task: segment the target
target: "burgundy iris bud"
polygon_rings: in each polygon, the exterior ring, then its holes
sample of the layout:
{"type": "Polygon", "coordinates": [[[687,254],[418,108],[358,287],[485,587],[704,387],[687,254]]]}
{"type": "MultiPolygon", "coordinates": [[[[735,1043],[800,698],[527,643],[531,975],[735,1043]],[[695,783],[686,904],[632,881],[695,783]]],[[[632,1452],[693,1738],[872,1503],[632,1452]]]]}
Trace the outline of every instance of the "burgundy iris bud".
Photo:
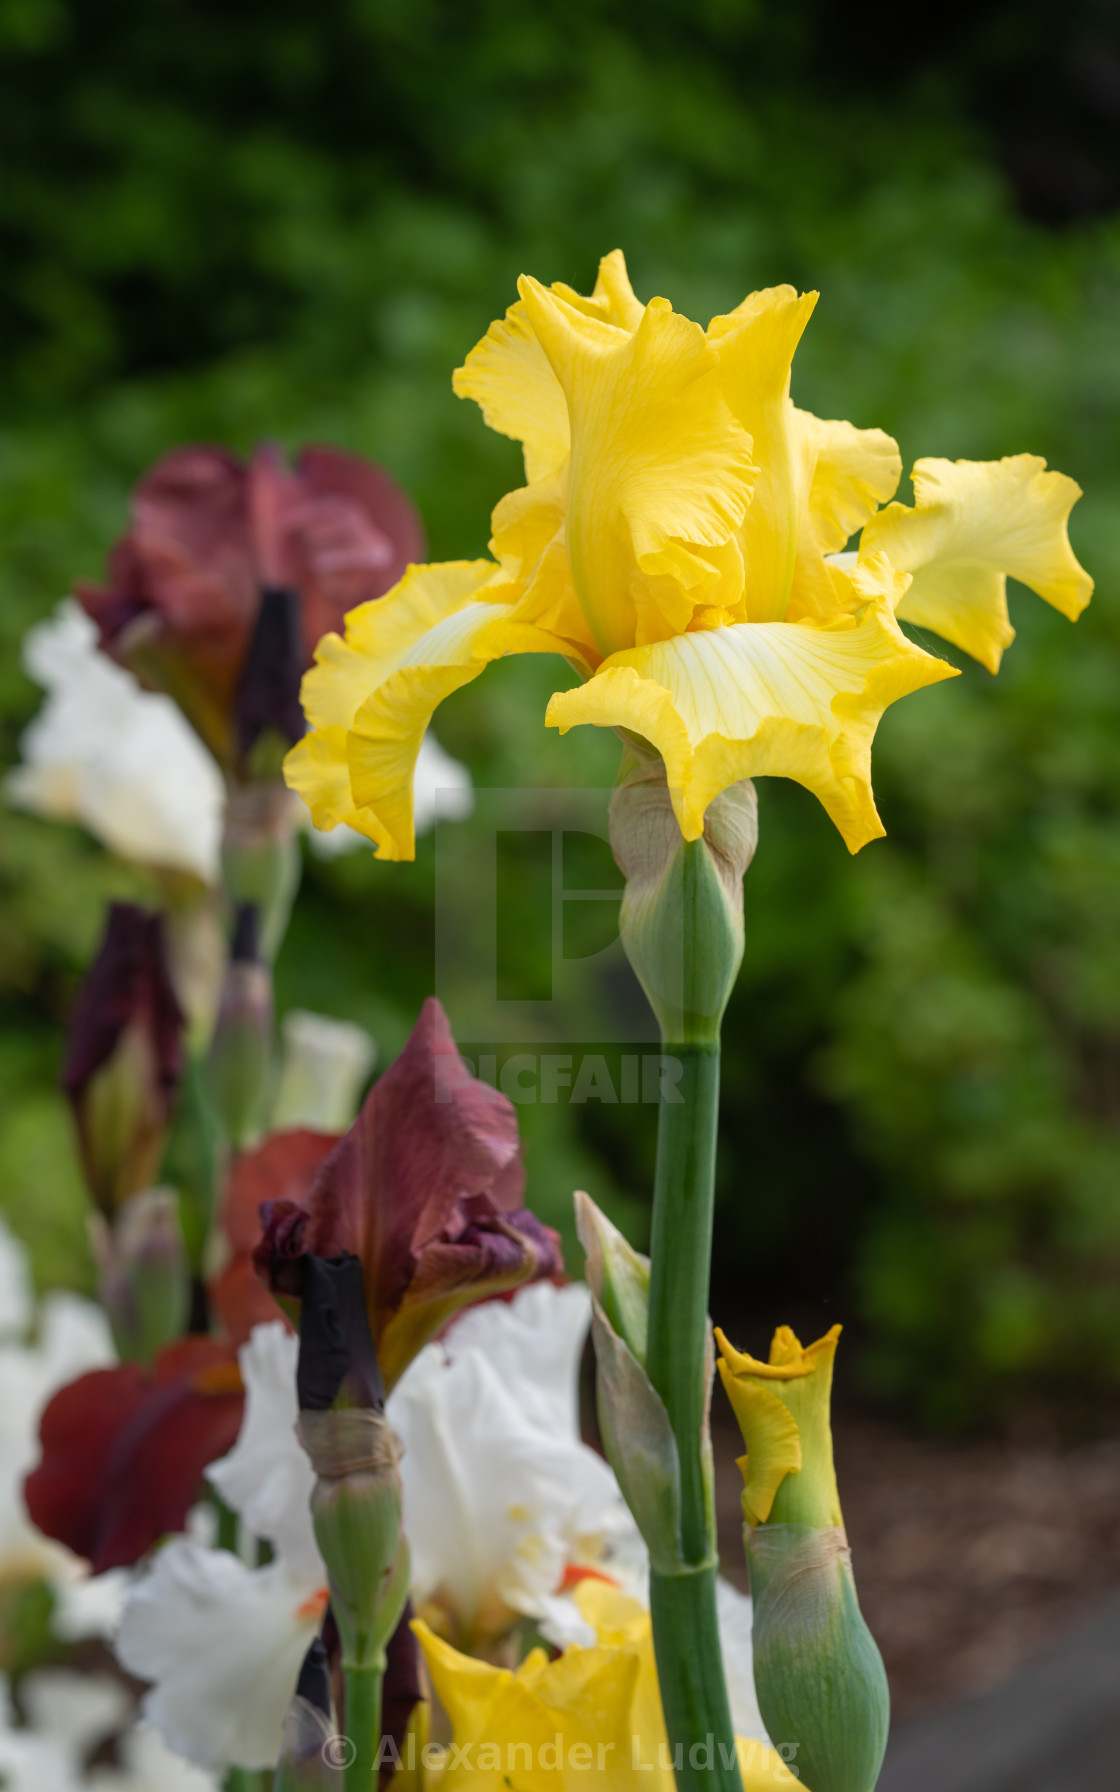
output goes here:
{"type": "Polygon", "coordinates": [[[310,1504],[315,1535],[328,1573],[332,1611],[338,1631],[348,1699],[347,1725],[354,1721],[353,1741],[365,1757],[380,1735],[380,1702],[389,1642],[401,1619],[409,1588],[409,1551],[402,1529],[399,1447],[384,1412],[384,1390],[368,1319],[361,1265],[355,1256],[341,1255],[331,1259],[303,1258],[297,1383],[300,1405],[298,1433],[317,1477],[310,1504]]]}
{"type": "Polygon", "coordinates": [[[110,1217],[129,1197],[155,1184],[184,1063],[182,1037],[184,1021],[169,975],[160,917],[130,904],[112,904],[100,950],[80,992],[71,1020],[62,1084],[74,1114],[83,1169],[93,1200],[110,1217]]]}
{"type": "Polygon", "coordinates": [[[273,993],[271,972],[259,955],[258,909],[250,902],[236,909],[234,931],[218,1016],[207,1065],[207,1080],[212,1100],[231,1144],[239,1149],[253,1143],[263,1131],[270,1093],[273,1065],[273,993]]]}

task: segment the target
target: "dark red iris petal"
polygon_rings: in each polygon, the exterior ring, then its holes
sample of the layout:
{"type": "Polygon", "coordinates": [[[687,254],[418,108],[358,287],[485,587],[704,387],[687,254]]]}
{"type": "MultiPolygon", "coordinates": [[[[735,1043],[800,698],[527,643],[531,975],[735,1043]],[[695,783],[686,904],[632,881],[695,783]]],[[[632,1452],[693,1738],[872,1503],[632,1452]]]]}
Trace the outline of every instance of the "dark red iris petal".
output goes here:
{"type": "Polygon", "coordinates": [[[24,1482],[28,1513],[40,1530],[89,1560],[94,1573],[133,1564],[165,1534],[183,1529],[189,1509],[198,1497],[205,1467],[232,1448],[242,1421],[243,1397],[234,1348],[203,1337],[189,1337],[164,1348],[150,1370],[134,1363],[88,1373],[59,1391],[47,1406],[40,1425],[41,1461],[24,1482]]]}

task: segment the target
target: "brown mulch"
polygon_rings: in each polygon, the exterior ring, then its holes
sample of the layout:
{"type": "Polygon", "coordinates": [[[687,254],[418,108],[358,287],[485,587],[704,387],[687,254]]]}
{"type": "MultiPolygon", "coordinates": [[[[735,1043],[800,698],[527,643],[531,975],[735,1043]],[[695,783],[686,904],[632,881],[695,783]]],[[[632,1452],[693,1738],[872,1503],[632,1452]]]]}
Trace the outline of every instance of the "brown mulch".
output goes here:
{"type": "MultiPolygon", "coordinates": [[[[885,1658],[896,1714],[906,1715],[987,1689],[1011,1676],[1120,1585],[1120,1440],[1069,1447],[1043,1440],[943,1444],[913,1437],[881,1421],[841,1416],[834,1429],[841,1496],[862,1607],[885,1658]]],[[[718,1514],[723,1571],[745,1588],[736,1458],[743,1448],[739,1435],[716,1401],[713,1414],[718,1514]]]]}

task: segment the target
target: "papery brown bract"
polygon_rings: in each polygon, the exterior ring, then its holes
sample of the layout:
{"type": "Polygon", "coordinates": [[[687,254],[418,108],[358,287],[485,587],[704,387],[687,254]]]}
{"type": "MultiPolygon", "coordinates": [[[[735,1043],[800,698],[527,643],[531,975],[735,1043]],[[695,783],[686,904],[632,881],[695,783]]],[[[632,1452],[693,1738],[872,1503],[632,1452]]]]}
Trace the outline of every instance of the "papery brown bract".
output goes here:
{"type": "Polygon", "coordinates": [[[245,1343],[254,1325],[287,1318],[253,1268],[253,1253],[262,1238],[261,1205],[273,1199],[298,1204],[306,1194],[318,1169],[338,1142],[338,1135],[298,1129],[273,1135],[255,1149],[239,1153],[233,1161],[223,1197],[220,1229],[227,1255],[225,1263],[209,1283],[208,1294],[211,1309],[235,1344],[245,1343]]]}
{"type": "Polygon", "coordinates": [[[471,1300],[563,1270],[558,1236],[522,1206],[524,1179],[515,1109],[503,1094],[472,1076],[459,1055],[441,1004],[428,999],[401,1055],[372,1088],[355,1123],[332,1150],[302,1201],[274,1200],[265,1211],[265,1234],[254,1256],[259,1271],[275,1293],[299,1299],[302,1255],[330,1257],[349,1252],[361,1257],[373,1334],[387,1389],[456,1309],[471,1300]]]}
{"type": "Polygon", "coordinates": [[[135,1563],[165,1534],[183,1529],[189,1509],[198,1497],[204,1468],[232,1448],[240,1428],[244,1398],[234,1347],[193,1335],[165,1347],[149,1370],[135,1363],[90,1372],[60,1390],[47,1405],[40,1426],[41,1460],[23,1484],[28,1513],[39,1529],[90,1561],[94,1574],[135,1563]]]}
{"type": "Polygon", "coordinates": [[[172,450],[145,475],[133,494],[130,527],[111,552],[107,584],[82,583],[77,596],[101,630],[101,645],[149,685],[169,691],[226,769],[233,765],[237,744],[233,705],[266,589],[297,592],[305,664],[322,634],[340,627],[348,610],[387,591],[425,551],[424,531],[414,506],[383,468],[329,447],[306,447],[287,468],[275,448],[262,445],[247,464],[218,446],[194,445],[172,450]]]}
{"type": "Polygon", "coordinates": [[[99,952],[79,993],[71,1019],[62,1083],[75,1117],[83,1166],[93,1200],[109,1216],[130,1196],[156,1183],[164,1141],[184,1067],[183,1018],[169,975],[161,917],[130,904],[113,903],[99,952]]]}

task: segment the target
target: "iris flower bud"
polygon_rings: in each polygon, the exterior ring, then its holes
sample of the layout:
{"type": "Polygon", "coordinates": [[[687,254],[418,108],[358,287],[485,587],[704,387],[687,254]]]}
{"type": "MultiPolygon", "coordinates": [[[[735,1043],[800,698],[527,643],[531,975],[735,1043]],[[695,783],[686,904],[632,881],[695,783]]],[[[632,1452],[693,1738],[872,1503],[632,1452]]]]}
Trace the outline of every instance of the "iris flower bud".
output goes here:
{"type": "Polygon", "coordinates": [[[409,1591],[409,1555],[402,1529],[398,1442],[385,1417],[383,1385],[367,1317],[361,1264],[356,1257],[304,1258],[297,1385],[300,1408],[298,1434],[317,1476],[311,1501],[315,1536],[328,1571],[333,1610],[346,1668],[384,1667],[387,1645],[400,1620],[409,1591]]]}
{"type": "Polygon", "coordinates": [[[171,1188],[154,1188],[129,1198],[110,1225],[100,1213],[91,1216],[91,1239],[99,1270],[99,1297],[108,1317],[121,1361],[151,1362],[162,1347],[187,1331],[191,1292],[190,1267],[179,1218],[179,1197],[171,1188]]]}
{"type": "Polygon", "coordinates": [[[833,1362],[840,1326],[805,1348],[787,1326],[775,1332],[768,1364],[735,1350],[717,1329],[720,1373],[748,1449],[739,1464],[745,1482],[742,1500],[753,1603],[754,1676],[760,1711],[771,1739],[783,1755],[792,1750],[801,1779],[816,1792],[873,1792],[885,1751],[889,1721],[889,1690],[880,1654],[859,1608],[836,1484],[829,1413],[833,1362]]]}
{"type": "Polygon", "coordinates": [[[131,904],[112,904],[101,947],[83,986],[72,1016],[62,1082],[76,1121],[81,1158],[90,1192],[101,1211],[110,1216],[126,1199],[156,1182],[168,1127],[183,1069],[182,1016],[168,972],[160,917],[131,904]]]}

